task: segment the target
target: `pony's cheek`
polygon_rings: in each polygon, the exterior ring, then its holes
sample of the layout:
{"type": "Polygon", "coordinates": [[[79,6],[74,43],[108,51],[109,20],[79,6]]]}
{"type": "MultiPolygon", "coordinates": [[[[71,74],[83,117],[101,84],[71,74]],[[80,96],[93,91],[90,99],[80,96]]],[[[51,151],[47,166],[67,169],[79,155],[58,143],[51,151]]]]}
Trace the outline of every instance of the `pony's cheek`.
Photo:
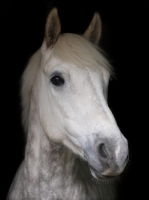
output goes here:
{"type": "Polygon", "coordinates": [[[48,117],[43,116],[41,116],[40,120],[43,132],[47,135],[49,139],[55,142],[59,142],[58,143],[63,141],[65,137],[64,129],[61,122],[59,121],[61,120],[56,120],[55,115],[55,114],[47,116],[49,115],[47,114],[46,116],[48,117]]]}

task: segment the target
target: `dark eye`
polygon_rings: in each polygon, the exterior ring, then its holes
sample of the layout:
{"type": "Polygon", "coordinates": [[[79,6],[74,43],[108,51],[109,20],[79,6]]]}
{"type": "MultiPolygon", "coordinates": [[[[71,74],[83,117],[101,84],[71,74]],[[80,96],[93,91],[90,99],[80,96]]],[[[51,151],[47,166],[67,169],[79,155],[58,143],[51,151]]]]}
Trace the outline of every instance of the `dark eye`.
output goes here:
{"type": "Polygon", "coordinates": [[[52,84],[54,84],[56,86],[62,86],[63,85],[65,81],[64,80],[61,76],[56,75],[52,77],[51,80],[52,84]]]}

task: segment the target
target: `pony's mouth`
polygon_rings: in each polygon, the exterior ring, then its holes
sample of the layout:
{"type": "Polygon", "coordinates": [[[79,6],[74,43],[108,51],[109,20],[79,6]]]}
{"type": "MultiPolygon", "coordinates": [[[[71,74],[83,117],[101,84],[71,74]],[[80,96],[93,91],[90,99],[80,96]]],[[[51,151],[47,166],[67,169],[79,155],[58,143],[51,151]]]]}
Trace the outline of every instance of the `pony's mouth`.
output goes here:
{"type": "Polygon", "coordinates": [[[93,167],[89,164],[90,171],[92,175],[95,179],[113,179],[117,176],[115,175],[104,175],[98,171],[93,167]]]}

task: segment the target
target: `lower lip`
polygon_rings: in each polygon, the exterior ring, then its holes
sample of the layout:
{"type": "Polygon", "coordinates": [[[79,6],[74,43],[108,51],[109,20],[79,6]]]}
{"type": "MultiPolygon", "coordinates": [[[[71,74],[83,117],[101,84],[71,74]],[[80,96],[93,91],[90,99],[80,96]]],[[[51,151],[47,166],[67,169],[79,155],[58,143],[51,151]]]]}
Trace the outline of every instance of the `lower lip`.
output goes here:
{"type": "Polygon", "coordinates": [[[94,178],[99,179],[113,179],[117,176],[112,176],[108,175],[110,176],[104,175],[103,175],[100,173],[90,165],[89,165],[91,173],[93,170],[93,175],[94,173],[96,177],[94,178]]]}

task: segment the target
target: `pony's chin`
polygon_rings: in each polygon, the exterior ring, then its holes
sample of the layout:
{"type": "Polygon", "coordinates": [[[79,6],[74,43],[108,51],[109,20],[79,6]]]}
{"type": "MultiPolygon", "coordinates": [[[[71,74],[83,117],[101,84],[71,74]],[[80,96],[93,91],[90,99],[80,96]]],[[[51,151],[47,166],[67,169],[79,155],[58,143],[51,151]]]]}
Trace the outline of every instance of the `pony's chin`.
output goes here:
{"type": "Polygon", "coordinates": [[[103,175],[95,169],[90,165],[89,166],[91,174],[95,179],[100,179],[105,180],[109,179],[107,180],[111,179],[114,179],[116,177],[114,176],[109,176],[103,175]]]}

